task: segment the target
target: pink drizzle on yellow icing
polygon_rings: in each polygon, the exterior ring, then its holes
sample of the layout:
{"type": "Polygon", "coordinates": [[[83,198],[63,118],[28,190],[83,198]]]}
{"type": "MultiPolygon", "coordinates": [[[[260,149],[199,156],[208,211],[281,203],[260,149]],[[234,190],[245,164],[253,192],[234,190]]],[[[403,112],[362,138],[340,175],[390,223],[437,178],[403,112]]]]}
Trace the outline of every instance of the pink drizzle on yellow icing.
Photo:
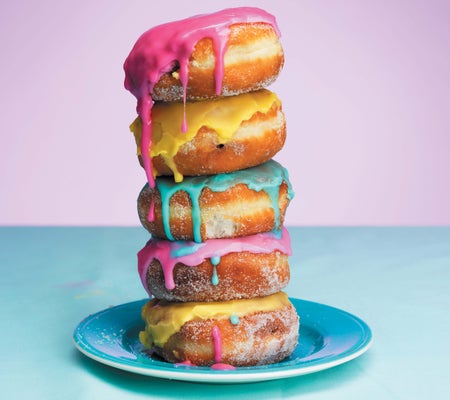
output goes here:
{"type": "MultiPolygon", "coordinates": [[[[154,180],[152,164],[150,154],[152,130],[151,111],[153,105],[152,94],[155,85],[163,75],[173,70],[177,62],[179,65],[179,76],[183,89],[183,99],[186,104],[186,92],[189,75],[188,66],[190,57],[198,41],[207,37],[212,38],[215,55],[215,90],[217,95],[221,95],[224,70],[224,55],[227,48],[230,26],[237,23],[247,23],[262,22],[271,24],[279,35],[278,28],[274,17],[262,9],[248,7],[226,9],[212,14],[195,16],[187,19],[167,23],[153,28],[144,33],[137,41],[124,63],[125,77],[125,88],[131,92],[137,99],[137,110],[142,122],[141,151],[143,164],[149,185],[154,188],[154,180]]],[[[153,221],[153,215],[149,215],[149,219],[153,221]]],[[[186,128],[184,120],[182,130],[186,128]]]]}
{"type": "Polygon", "coordinates": [[[173,273],[174,268],[177,263],[181,263],[193,267],[200,264],[208,258],[216,257],[220,257],[233,252],[247,252],[267,254],[277,250],[288,255],[292,253],[289,234],[286,228],[283,227],[281,232],[268,232],[244,237],[225,239],[211,239],[201,243],[186,241],[174,241],[162,240],[153,238],[149,240],[145,247],[138,252],[138,270],[143,285],[147,292],[151,295],[147,282],[147,275],[149,266],[154,259],[159,260],[163,270],[166,289],[171,290],[175,288],[173,273]]]}
{"type": "Polygon", "coordinates": [[[215,325],[212,329],[212,333],[214,345],[214,359],[216,363],[220,362],[222,358],[222,340],[219,328],[215,325]]]}
{"type": "Polygon", "coordinates": [[[211,365],[211,369],[216,370],[232,370],[236,369],[234,366],[224,363],[221,362],[222,358],[222,339],[220,331],[218,327],[214,326],[212,329],[212,333],[214,345],[214,356],[215,364],[211,365]]]}

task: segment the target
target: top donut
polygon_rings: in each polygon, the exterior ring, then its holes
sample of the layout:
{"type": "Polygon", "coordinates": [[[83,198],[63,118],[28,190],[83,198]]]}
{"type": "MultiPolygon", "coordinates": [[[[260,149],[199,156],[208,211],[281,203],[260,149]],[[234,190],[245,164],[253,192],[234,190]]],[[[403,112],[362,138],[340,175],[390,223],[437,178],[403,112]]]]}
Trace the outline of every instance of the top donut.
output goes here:
{"type": "Polygon", "coordinates": [[[228,9],[211,14],[198,15],[190,18],[157,26],[144,33],[138,40],[124,63],[125,77],[125,87],[138,98],[138,112],[142,101],[150,97],[154,101],[165,101],[165,102],[202,100],[245,93],[266,87],[276,79],[284,63],[283,49],[279,40],[280,34],[274,16],[259,8],[241,7],[228,9]]]}

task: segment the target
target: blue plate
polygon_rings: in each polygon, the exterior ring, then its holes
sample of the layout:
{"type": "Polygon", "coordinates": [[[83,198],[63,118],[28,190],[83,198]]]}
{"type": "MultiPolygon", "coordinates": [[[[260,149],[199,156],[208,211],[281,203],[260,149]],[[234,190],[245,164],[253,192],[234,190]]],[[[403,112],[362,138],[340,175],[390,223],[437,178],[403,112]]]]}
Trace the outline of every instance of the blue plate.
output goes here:
{"type": "Polygon", "coordinates": [[[371,330],[366,323],[354,315],[336,308],[313,302],[290,298],[300,317],[299,343],[291,356],[280,363],[264,366],[242,367],[229,371],[214,370],[204,367],[177,366],[149,356],[144,350],[138,339],[138,334],[144,327],[141,317],[141,308],[148,299],[133,302],[109,308],[87,317],[75,329],[73,338],[76,347],[87,356],[101,363],[127,371],[155,377],[188,381],[215,383],[231,383],[265,381],[313,373],[347,362],[363,354],[370,346],[372,342],[371,330]]]}

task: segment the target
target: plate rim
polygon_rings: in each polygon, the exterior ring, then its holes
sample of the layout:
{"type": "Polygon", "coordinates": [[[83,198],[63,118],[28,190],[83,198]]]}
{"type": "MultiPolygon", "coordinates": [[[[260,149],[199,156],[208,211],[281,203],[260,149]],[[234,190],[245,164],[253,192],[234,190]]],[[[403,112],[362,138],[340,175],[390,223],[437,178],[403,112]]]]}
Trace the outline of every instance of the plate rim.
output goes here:
{"type": "MultiPolygon", "coordinates": [[[[365,353],[371,346],[373,342],[373,333],[367,323],[357,316],[339,308],[321,303],[297,298],[289,297],[294,306],[302,319],[299,309],[301,305],[319,309],[323,309],[349,321],[359,328],[359,341],[354,343],[352,347],[326,361],[311,360],[309,363],[280,365],[280,363],[264,366],[238,368],[234,370],[213,370],[206,367],[187,367],[170,364],[166,366],[153,366],[149,364],[139,364],[138,360],[124,360],[100,350],[91,343],[84,340],[83,329],[103,315],[117,311],[117,309],[130,307],[134,308],[144,304],[149,298],[138,300],[109,307],[89,315],[79,322],[73,332],[72,339],[75,346],[82,354],[102,364],[119,369],[138,374],[158,378],[197,382],[220,383],[241,383],[273,380],[309,374],[328,369],[355,359],[365,353]]],[[[306,326],[300,322],[300,331],[306,326]]],[[[130,317],[130,321],[136,319],[130,317]]]]}

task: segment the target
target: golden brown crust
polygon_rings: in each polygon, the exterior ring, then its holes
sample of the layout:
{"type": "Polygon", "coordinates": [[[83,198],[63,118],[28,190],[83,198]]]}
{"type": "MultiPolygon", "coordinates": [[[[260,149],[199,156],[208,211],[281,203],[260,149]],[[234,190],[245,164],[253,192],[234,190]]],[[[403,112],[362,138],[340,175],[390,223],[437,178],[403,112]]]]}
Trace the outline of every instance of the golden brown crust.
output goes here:
{"type": "Polygon", "coordinates": [[[248,252],[232,253],[222,256],[218,267],[213,267],[209,259],[196,266],[187,266],[180,263],[176,264],[173,273],[175,288],[171,290],[166,289],[164,275],[159,260],[153,260],[149,268],[147,276],[147,284],[150,291],[155,298],[170,301],[193,302],[223,301],[266,296],[280,291],[288,284],[290,276],[288,256],[278,251],[266,254],[257,254],[248,252]],[[217,286],[212,283],[214,268],[217,274],[218,280],[217,286]]]}
{"type": "Polygon", "coordinates": [[[294,307],[289,304],[279,309],[272,311],[251,313],[240,318],[239,324],[234,325],[227,319],[192,320],[184,324],[178,332],[172,335],[162,348],[156,347],[153,350],[169,362],[176,363],[188,360],[192,363],[199,366],[210,366],[216,362],[212,330],[215,325],[218,329],[222,340],[222,352],[220,362],[236,366],[252,366],[279,362],[290,355],[295,349],[298,339],[299,320],[294,307]]]}
{"type": "MultiPolygon", "coordinates": [[[[282,46],[274,29],[270,24],[262,23],[242,23],[231,26],[229,40],[224,62],[224,72],[221,95],[225,96],[245,93],[266,87],[276,79],[284,63],[284,56],[282,46]]],[[[215,64],[212,39],[204,38],[197,43],[190,59],[188,67],[189,73],[187,95],[187,100],[202,100],[217,97],[215,90],[214,68],[215,64]]],[[[162,101],[183,101],[183,90],[176,71],[162,76],[153,89],[152,99],[162,101]]]]}
{"type": "MultiPolygon", "coordinates": [[[[201,219],[200,231],[202,240],[247,236],[280,228],[283,223],[285,212],[289,203],[287,183],[283,182],[280,186],[278,204],[280,215],[279,226],[276,225],[275,215],[269,195],[264,191],[257,191],[250,189],[244,184],[238,184],[222,192],[214,192],[207,188],[202,190],[199,200],[201,219]]],[[[179,190],[170,198],[170,230],[174,240],[194,240],[192,214],[192,205],[188,193],[179,190]]],[[[138,198],[138,212],[141,223],[154,237],[168,239],[164,230],[161,208],[161,196],[156,186],[152,191],[149,186],[145,186],[138,198]],[[152,199],[154,203],[154,221],[148,221],[148,213],[152,199]]]]}
{"type": "MultiPolygon", "coordinates": [[[[231,172],[259,165],[269,160],[282,149],[286,138],[286,124],[281,108],[281,104],[274,103],[271,109],[266,113],[257,112],[248,121],[243,121],[230,142],[222,143],[217,133],[211,128],[204,126],[200,128],[194,139],[182,146],[173,159],[179,173],[183,175],[207,175],[231,172]],[[253,134],[258,131],[257,135],[253,134]]],[[[161,155],[152,159],[154,169],[156,176],[167,175],[173,175],[173,171],[168,167],[161,155]]],[[[139,155],[139,160],[142,166],[142,159],[139,155]]]]}

